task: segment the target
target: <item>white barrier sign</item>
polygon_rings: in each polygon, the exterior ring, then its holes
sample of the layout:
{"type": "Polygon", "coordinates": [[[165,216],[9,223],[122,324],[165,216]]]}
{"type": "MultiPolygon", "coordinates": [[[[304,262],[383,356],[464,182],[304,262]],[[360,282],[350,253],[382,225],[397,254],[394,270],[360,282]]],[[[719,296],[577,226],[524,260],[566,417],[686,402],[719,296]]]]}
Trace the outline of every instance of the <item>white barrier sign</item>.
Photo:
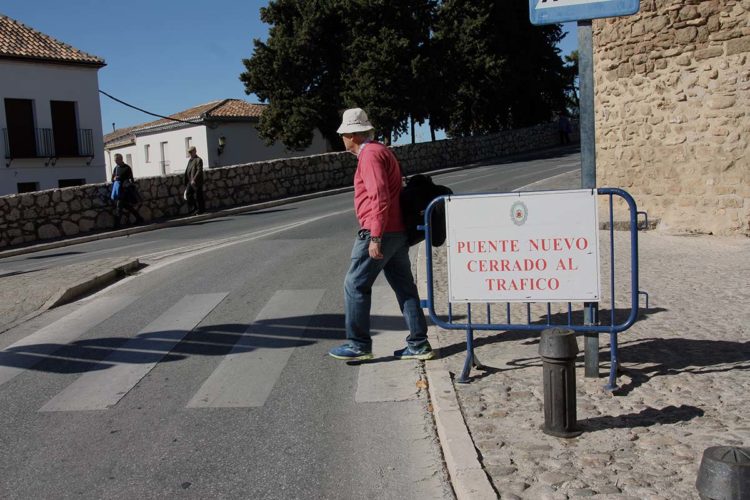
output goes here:
{"type": "Polygon", "coordinates": [[[452,196],[446,201],[449,295],[450,302],[598,302],[600,297],[597,195],[594,189],[458,196],[452,196]]]}

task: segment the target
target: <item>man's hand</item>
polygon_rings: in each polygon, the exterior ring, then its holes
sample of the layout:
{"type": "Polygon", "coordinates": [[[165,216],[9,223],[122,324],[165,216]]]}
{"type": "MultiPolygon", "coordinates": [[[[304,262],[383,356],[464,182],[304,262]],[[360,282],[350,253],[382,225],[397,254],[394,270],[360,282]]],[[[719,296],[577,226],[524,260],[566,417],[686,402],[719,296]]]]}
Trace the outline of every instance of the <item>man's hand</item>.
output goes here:
{"type": "Polygon", "coordinates": [[[379,260],[383,259],[384,257],[381,251],[381,243],[377,242],[370,241],[368,251],[369,251],[369,255],[372,259],[379,260]]]}

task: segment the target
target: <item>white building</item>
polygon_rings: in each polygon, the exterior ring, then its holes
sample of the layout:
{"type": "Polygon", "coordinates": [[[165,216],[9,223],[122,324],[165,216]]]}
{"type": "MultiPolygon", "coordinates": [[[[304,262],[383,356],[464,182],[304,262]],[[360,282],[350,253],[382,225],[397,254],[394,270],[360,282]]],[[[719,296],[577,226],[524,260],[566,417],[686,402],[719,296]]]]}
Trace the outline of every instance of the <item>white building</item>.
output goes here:
{"type": "Polygon", "coordinates": [[[2,131],[0,149],[4,154],[3,163],[0,167],[0,196],[12,194],[105,181],[105,166],[102,137],[100,104],[98,92],[98,70],[105,65],[104,60],[76,49],[6,16],[0,15],[0,127],[2,131]]]}
{"type": "Polygon", "coordinates": [[[187,151],[190,146],[195,146],[198,154],[204,160],[204,168],[213,168],[273,159],[322,153],[328,151],[327,142],[317,130],[311,146],[303,151],[290,151],[279,143],[267,147],[257,129],[258,120],[266,106],[261,104],[252,104],[239,99],[223,99],[200,105],[172,115],[167,119],[162,119],[128,128],[116,130],[104,137],[107,175],[111,175],[115,154],[122,154],[124,161],[132,167],[135,177],[151,177],[184,172],[189,156],[187,151]]]}

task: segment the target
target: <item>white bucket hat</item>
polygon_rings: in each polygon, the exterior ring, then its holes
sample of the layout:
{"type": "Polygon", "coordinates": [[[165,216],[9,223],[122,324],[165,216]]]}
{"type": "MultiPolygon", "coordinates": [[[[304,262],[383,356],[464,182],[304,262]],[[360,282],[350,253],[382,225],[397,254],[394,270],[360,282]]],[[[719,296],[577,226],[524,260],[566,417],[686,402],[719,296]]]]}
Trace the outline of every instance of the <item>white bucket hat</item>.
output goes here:
{"type": "Polygon", "coordinates": [[[374,129],[367,116],[364,110],[360,108],[352,108],[346,110],[343,115],[341,126],[337,130],[337,134],[364,132],[374,129]]]}

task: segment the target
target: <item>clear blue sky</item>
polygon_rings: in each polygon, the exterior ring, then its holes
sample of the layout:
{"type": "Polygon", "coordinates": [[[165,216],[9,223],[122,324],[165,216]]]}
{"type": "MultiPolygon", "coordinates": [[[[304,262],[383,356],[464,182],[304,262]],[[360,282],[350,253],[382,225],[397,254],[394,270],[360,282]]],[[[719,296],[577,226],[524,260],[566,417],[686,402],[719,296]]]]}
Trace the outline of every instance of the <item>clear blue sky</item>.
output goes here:
{"type": "MultiPolygon", "coordinates": [[[[169,115],[196,105],[223,98],[239,98],[257,102],[254,96],[247,96],[238,75],[245,70],[241,60],[252,55],[252,39],[267,37],[268,26],[260,22],[259,9],[267,4],[267,0],[214,0],[210,2],[193,0],[131,0],[126,2],[93,0],[20,0],[12,2],[3,2],[0,12],[76,48],[105,59],[107,65],[98,72],[100,89],[118,98],[155,113],[169,115]]],[[[104,134],[112,131],[112,122],[118,129],[156,119],[101,96],[102,121],[104,134]]],[[[563,28],[572,31],[561,44],[562,55],[576,49],[575,23],[567,23],[563,28]]],[[[422,140],[429,140],[429,133],[421,130],[422,140]]]]}

